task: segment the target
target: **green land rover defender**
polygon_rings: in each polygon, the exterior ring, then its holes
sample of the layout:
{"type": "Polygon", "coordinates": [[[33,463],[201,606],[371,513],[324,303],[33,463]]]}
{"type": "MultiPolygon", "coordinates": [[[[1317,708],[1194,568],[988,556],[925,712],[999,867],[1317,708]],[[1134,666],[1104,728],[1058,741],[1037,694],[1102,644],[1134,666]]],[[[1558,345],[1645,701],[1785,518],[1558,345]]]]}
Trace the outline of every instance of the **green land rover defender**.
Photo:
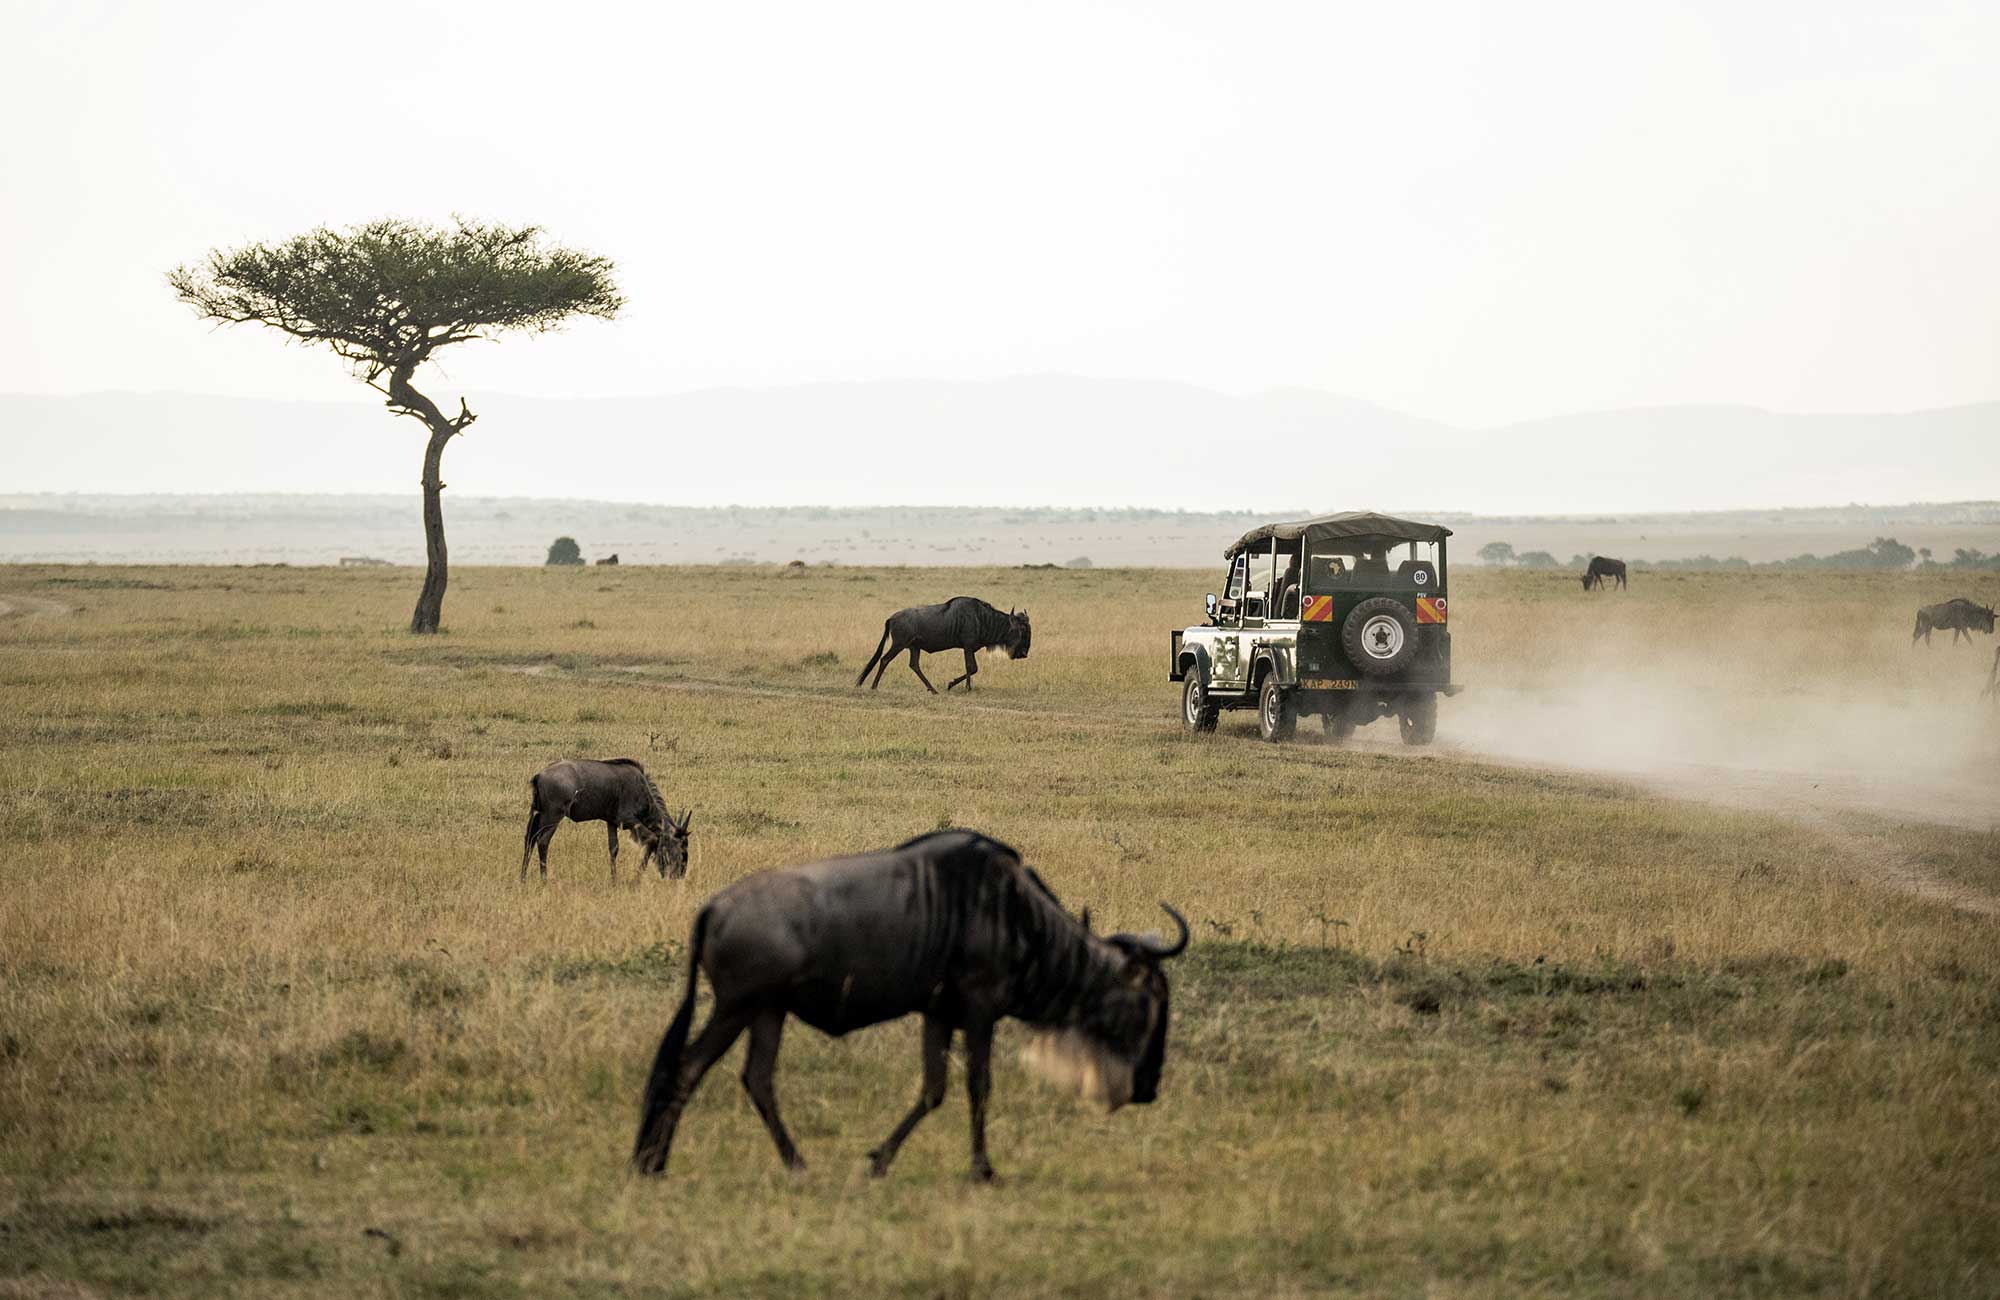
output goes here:
{"type": "Polygon", "coordinates": [[[1424,745],[1435,737],[1438,696],[1458,693],[1451,681],[1445,527],[1368,512],[1350,512],[1254,528],[1227,549],[1223,596],[1207,595],[1207,623],[1171,633],[1171,679],[1183,684],[1182,722],[1190,733],[1214,730],[1221,709],[1256,708],[1261,736],[1274,743],[1292,736],[1299,714],[1318,714],[1329,737],[1346,738],[1356,727],[1393,714],[1406,744],[1424,745]]]}

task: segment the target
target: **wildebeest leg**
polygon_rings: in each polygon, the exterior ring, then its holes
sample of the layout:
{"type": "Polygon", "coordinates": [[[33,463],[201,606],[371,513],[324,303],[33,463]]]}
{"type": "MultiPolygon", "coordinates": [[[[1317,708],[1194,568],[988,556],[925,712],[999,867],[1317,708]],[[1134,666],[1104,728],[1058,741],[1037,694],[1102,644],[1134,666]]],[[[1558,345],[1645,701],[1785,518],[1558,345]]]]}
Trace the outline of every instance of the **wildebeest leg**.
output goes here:
{"type": "Polygon", "coordinates": [[[899,640],[894,640],[891,644],[887,654],[881,655],[870,690],[879,688],[880,681],[888,666],[903,651],[904,643],[899,640]]]}
{"type": "Polygon", "coordinates": [[[875,668],[879,660],[883,659],[883,649],[888,644],[890,637],[890,629],[888,624],[885,620],[884,631],[873,654],[861,670],[856,683],[857,687],[867,679],[870,671],[875,668]]]}
{"type": "Polygon", "coordinates": [[[804,1170],[805,1165],[781,1120],[773,1083],[786,1012],[781,1008],[760,1011],[750,1025],[750,1040],[741,1076],[743,1084],[778,1149],[779,1156],[788,1168],[796,1172],[804,1170]]]}
{"type": "Polygon", "coordinates": [[[549,845],[560,824],[560,818],[544,826],[536,845],[541,880],[545,882],[547,877],[547,862],[549,845]]]}
{"type": "Polygon", "coordinates": [[[616,866],[619,849],[619,826],[615,821],[607,822],[609,837],[610,877],[613,884],[616,880],[616,866]]]}
{"type": "Polygon", "coordinates": [[[965,683],[969,692],[972,688],[972,677],[977,673],[976,652],[973,648],[964,650],[966,665],[966,671],[964,675],[949,682],[946,689],[947,693],[960,682],[965,683]]]}
{"type": "Polygon", "coordinates": [[[741,1011],[725,1012],[717,1008],[681,1059],[677,1078],[665,1105],[642,1134],[638,1150],[644,1154],[637,1158],[641,1172],[658,1173],[665,1169],[678,1121],[686,1104],[708,1070],[730,1048],[751,1019],[741,1011]]]}
{"type": "Polygon", "coordinates": [[[967,1090],[970,1107],[971,1141],[972,1150],[970,1176],[975,1181],[991,1181],[995,1176],[986,1151],[986,1105],[990,1090],[990,1059],[993,1031],[991,1023],[972,1022],[964,1030],[967,1066],[967,1090]]]}
{"type": "Polygon", "coordinates": [[[909,653],[909,666],[930,693],[938,693],[935,688],[923,673],[919,663],[921,652],[919,648],[912,646],[909,653]]]}
{"type": "Polygon", "coordinates": [[[926,1115],[943,1103],[948,1077],[947,1052],[953,1030],[950,1023],[936,1016],[926,1015],[924,1021],[922,1054],[923,1072],[922,1092],[915,1105],[886,1140],[870,1153],[870,1174],[877,1177],[885,1174],[903,1142],[926,1115]]]}

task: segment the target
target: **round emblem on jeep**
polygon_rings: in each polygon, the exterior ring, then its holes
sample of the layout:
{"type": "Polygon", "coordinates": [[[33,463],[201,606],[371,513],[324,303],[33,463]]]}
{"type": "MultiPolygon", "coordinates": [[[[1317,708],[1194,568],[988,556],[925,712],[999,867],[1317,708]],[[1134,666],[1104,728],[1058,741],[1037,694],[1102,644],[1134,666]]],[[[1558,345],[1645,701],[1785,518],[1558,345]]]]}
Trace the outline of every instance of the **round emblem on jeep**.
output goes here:
{"type": "Polygon", "coordinates": [[[1427,584],[1427,573],[1421,569],[1415,569],[1412,574],[1412,578],[1415,584],[1421,586],[1427,584]]]}
{"type": "Polygon", "coordinates": [[[1380,660],[1394,659],[1401,652],[1405,638],[1404,628],[1398,620],[1385,614],[1378,614],[1364,622],[1360,638],[1363,649],[1370,657],[1380,660]]]}

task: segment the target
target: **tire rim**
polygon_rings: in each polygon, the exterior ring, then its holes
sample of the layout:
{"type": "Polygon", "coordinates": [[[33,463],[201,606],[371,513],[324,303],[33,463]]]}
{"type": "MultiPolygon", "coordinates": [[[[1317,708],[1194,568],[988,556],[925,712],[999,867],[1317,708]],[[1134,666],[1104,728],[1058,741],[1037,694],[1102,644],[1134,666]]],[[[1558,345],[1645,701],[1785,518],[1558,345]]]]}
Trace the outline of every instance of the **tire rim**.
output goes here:
{"type": "Polygon", "coordinates": [[[1202,705],[1202,689],[1198,682],[1191,682],[1184,696],[1184,712],[1186,721],[1191,725],[1198,723],[1202,705]]]}
{"type": "Polygon", "coordinates": [[[1386,662],[1398,657],[1405,645],[1406,635],[1401,621],[1388,614],[1377,614],[1364,622],[1359,639],[1364,653],[1373,659],[1386,662]]]}
{"type": "Polygon", "coordinates": [[[1279,697],[1277,691],[1268,689],[1265,691],[1264,708],[1266,729],[1271,732],[1275,732],[1278,728],[1279,697]]]}

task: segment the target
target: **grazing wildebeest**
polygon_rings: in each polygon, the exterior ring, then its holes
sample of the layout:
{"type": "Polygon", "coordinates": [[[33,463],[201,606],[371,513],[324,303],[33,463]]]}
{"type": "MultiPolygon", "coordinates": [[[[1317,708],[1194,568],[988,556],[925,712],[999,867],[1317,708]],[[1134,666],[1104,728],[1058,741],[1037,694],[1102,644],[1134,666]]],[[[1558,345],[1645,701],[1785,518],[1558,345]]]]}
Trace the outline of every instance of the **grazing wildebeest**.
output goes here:
{"type": "Polygon", "coordinates": [[[564,818],[577,822],[602,821],[607,822],[611,877],[615,882],[620,830],[627,830],[646,848],[638,868],[641,877],[649,860],[657,860],[661,876],[685,876],[692,809],[677,820],[668,812],[657,787],[643,765],[629,758],[602,760],[562,760],[551,764],[531,778],[531,810],[525,833],[520,879],[525,880],[531,849],[538,854],[541,878],[546,879],[549,844],[564,818]]]}
{"type": "Polygon", "coordinates": [[[962,681],[972,690],[971,678],[977,673],[976,652],[982,649],[1004,649],[1012,660],[1028,657],[1032,631],[1026,610],[1003,613],[981,599],[959,595],[942,604],[907,608],[888,617],[881,640],[857,679],[858,687],[874,669],[875,677],[870,689],[878,688],[884,670],[907,647],[910,667],[931,693],[938,693],[920,668],[920,653],[961,649],[965,655],[966,673],[948,682],[946,692],[962,681]]]}
{"type": "Polygon", "coordinates": [[[1911,641],[1913,648],[1920,637],[1927,646],[1933,630],[1952,630],[1954,645],[1962,637],[1969,639],[1971,632],[1982,631],[1990,634],[1995,631],[1996,614],[1993,607],[1979,605],[1965,598],[1955,598],[1947,602],[1919,608],[1911,641]]]}
{"type": "Polygon", "coordinates": [[[1627,588],[1626,567],[1624,561],[1601,556],[1592,556],[1582,579],[1584,589],[1588,591],[1594,587],[1602,589],[1607,578],[1615,579],[1620,589],[1627,588]]]}
{"type": "Polygon", "coordinates": [[[946,1096],[948,1047],[954,1032],[963,1032],[971,1123],[971,1175],[982,1182],[994,1175],[986,1153],[985,1120],[994,1025],[1010,1015],[1034,1027],[1038,1063],[1110,1109],[1156,1099],[1168,1031],[1169,987],[1161,963],[1185,950],[1189,930],[1178,912],[1162,904],[1181,932],[1172,946],[1148,935],[1097,936],[1068,912],[1012,848],[972,831],[948,830],[922,835],[891,850],[754,874],[719,892],[698,911],[691,930],[687,991],[651,1065],[632,1161],[641,1173],[662,1173],[682,1110],[705,1073],[747,1027],[751,1036],[741,1079],[787,1167],[804,1165],[780,1118],[772,1077],[788,1014],[832,1037],[914,1013],[923,1015],[922,1090],[916,1104],[870,1156],[872,1175],[883,1175],[911,1130],[946,1096]],[[691,1045],[688,1041],[698,973],[706,973],[714,995],[713,1013],[691,1045]]]}

